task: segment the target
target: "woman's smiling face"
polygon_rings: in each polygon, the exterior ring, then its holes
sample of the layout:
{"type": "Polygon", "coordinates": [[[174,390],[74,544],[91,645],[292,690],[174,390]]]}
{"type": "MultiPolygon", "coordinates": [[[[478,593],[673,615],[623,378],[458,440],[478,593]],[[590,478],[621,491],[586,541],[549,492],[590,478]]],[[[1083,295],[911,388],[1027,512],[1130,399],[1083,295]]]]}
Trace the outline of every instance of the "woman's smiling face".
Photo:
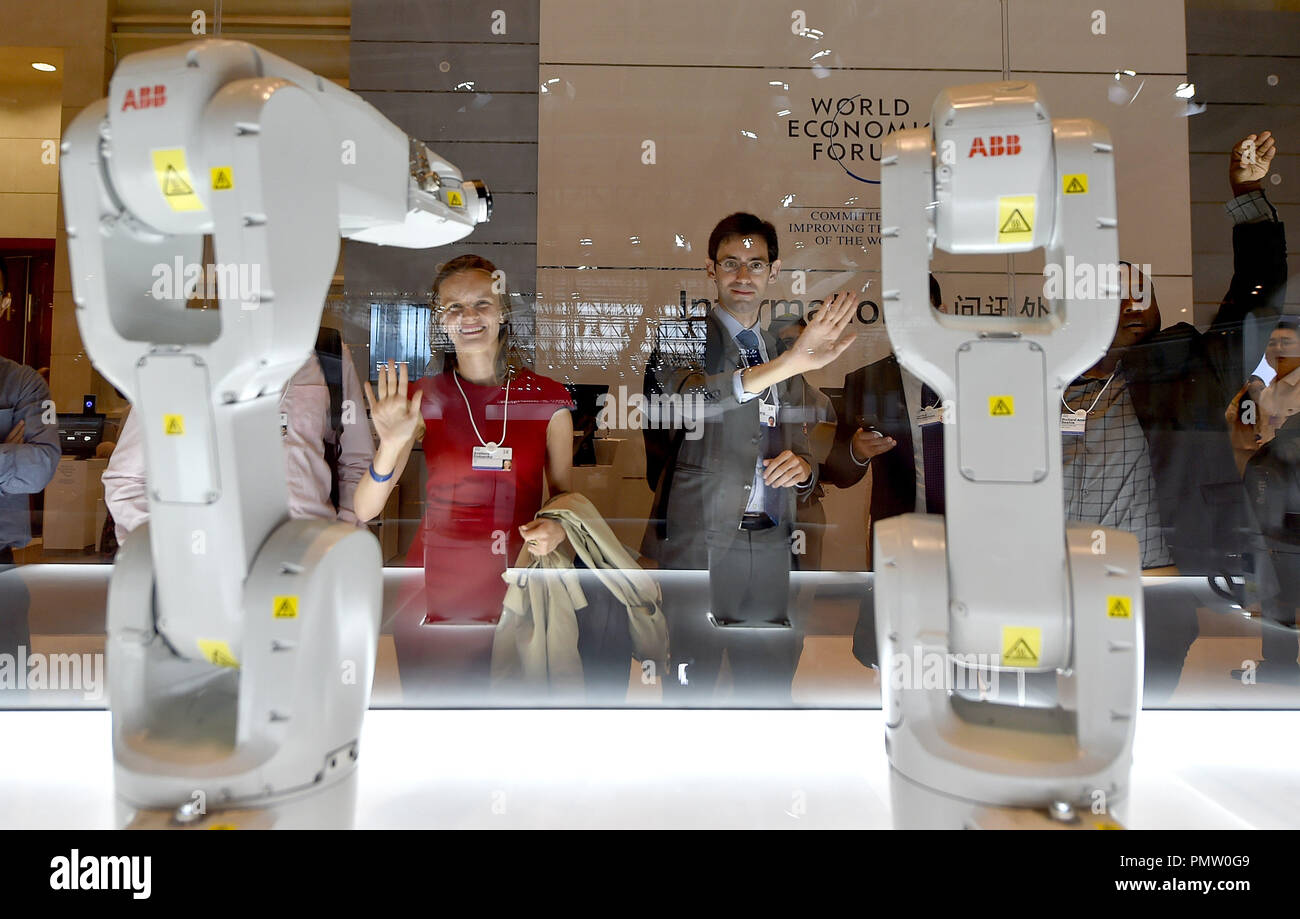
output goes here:
{"type": "Polygon", "coordinates": [[[449,276],[442,282],[438,294],[438,321],[453,343],[458,355],[479,351],[487,351],[494,354],[499,346],[498,337],[504,317],[499,295],[493,290],[494,281],[491,275],[481,270],[466,270],[449,276]]]}

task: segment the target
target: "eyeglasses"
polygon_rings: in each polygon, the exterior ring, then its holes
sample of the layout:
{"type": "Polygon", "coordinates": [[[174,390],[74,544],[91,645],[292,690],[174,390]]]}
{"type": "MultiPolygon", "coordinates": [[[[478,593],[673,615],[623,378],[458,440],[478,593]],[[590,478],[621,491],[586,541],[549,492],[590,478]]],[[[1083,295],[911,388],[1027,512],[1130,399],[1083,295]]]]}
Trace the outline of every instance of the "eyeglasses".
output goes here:
{"type": "Polygon", "coordinates": [[[726,258],[717,263],[724,272],[730,274],[738,274],[743,267],[750,275],[765,274],[769,267],[769,263],[761,259],[755,259],[744,261],[733,258],[726,258]]]}

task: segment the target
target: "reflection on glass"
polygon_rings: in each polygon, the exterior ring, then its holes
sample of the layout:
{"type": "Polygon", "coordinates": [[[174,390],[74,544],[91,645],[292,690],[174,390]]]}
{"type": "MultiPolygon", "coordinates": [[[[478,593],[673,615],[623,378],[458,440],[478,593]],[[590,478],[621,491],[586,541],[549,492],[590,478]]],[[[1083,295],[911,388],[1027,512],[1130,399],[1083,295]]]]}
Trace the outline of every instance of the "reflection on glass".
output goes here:
{"type": "MultiPolygon", "coordinates": [[[[695,76],[677,64],[609,93],[592,81],[624,69],[607,61],[527,77],[540,94],[542,157],[527,143],[485,141],[484,158],[519,190],[499,196],[498,226],[524,226],[508,243],[467,241],[494,260],[457,274],[491,286],[492,272],[523,251],[519,282],[427,301],[416,293],[456,251],[419,254],[428,264],[399,278],[393,262],[344,261],[349,296],[330,299],[318,344],[279,398],[292,514],[370,525],[390,570],[376,704],[878,704],[869,553],[874,523],[911,510],[942,511],[943,400],[900,367],[888,349],[878,310],[879,134],[925,123],[926,76],[831,70],[811,27],[789,36],[800,52],[775,72],[741,73],[722,110],[694,103],[663,137],[606,119],[611,107],[640,112],[655,98],[693,98],[695,76]],[[583,595],[562,680],[535,680],[536,653],[509,613],[523,571],[548,588],[557,578],[583,595]],[[797,343],[842,287],[855,290],[855,346],[834,362],[735,393],[734,372],[776,378],[808,348],[797,343]],[[590,502],[587,531],[607,525],[627,584],[615,584],[577,550],[562,518],[537,517],[548,502],[578,495],[590,502]],[[498,338],[506,375],[458,375],[459,356],[498,338]],[[404,368],[408,403],[420,393],[418,436],[376,407],[395,400],[404,368]],[[754,207],[758,223],[704,244],[714,213],[754,207]],[[494,684],[493,643],[514,645],[516,666],[494,684]],[[808,469],[809,477],[774,487],[765,476],[774,463],[782,479],[808,469]],[[716,157],[734,165],[721,179],[705,178],[716,157]],[[680,166],[675,146],[699,153],[680,166]],[[547,567],[555,551],[573,567],[547,567]]],[[[1300,329],[1287,299],[1286,172],[1290,124],[1256,125],[1228,151],[1209,152],[1201,95],[1224,84],[1201,53],[1185,77],[1135,56],[1055,76],[1113,120],[1122,174],[1122,316],[1109,352],[1067,388],[1061,410],[1076,426],[1063,435],[1067,516],[1138,533],[1146,572],[1146,704],[1161,706],[1295,706],[1300,699],[1294,616],[1300,592],[1296,446],[1300,329]],[[1189,167],[1197,294],[1153,229],[1177,209],[1152,176],[1189,167]],[[1193,132],[1191,167],[1166,155],[1166,119],[1193,132]]],[[[41,563],[105,562],[147,515],[147,476],[131,408],[87,367],[68,303],[54,304],[56,245],[16,246],[43,233],[33,220],[30,232],[6,231],[0,253],[0,705],[54,704],[51,696],[13,691],[20,655],[102,650],[102,596],[65,585],[41,563]]],[[[955,315],[1043,317],[1051,307],[1028,255],[1003,275],[978,274],[957,259],[935,267],[932,304],[955,315]]],[[[506,97],[492,75],[437,61],[427,71],[459,108],[473,86],[477,114],[496,120],[506,97]]],[[[1219,49],[1252,75],[1236,101],[1269,102],[1288,89],[1273,57],[1246,68],[1243,49],[1219,49]]],[[[385,79],[405,92],[422,48],[387,51],[385,79]]],[[[27,100],[28,90],[5,84],[0,95],[27,100]]],[[[58,117],[29,136],[58,136],[58,117]]]]}

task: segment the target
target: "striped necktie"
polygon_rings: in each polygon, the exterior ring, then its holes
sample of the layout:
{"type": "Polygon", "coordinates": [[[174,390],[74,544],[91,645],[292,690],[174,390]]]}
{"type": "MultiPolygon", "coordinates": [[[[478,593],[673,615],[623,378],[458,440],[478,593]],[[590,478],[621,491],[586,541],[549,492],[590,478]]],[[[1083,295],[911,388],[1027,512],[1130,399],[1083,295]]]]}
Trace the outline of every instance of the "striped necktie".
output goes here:
{"type": "MultiPolygon", "coordinates": [[[[751,329],[744,329],[736,335],[736,340],[746,366],[753,367],[764,363],[759,346],[758,335],[751,329]]],[[[781,523],[786,502],[785,489],[763,486],[763,511],[776,523],[781,523]]],[[[760,424],[760,446],[762,458],[773,458],[781,453],[781,436],[778,428],[760,424]]]]}

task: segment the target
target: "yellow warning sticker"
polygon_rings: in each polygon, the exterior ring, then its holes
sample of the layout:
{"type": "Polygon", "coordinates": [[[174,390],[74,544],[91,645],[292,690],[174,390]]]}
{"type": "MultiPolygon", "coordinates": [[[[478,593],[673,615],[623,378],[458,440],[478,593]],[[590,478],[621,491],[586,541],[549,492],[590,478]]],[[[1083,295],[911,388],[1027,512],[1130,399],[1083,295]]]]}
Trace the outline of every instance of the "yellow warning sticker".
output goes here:
{"type": "Polygon", "coordinates": [[[998,198],[998,233],[997,240],[998,244],[1013,243],[1030,243],[1033,238],[1033,226],[1035,218],[1036,195],[1024,195],[1020,196],[1003,196],[998,198]]]}
{"type": "Polygon", "coordinates": [[[184,428],[184,419],[183,415],[175,414],[165,414],[163,419],[164,423],[164,431],[166,435],[182,435],[185,433],[184,428]]]}
{"type": "Polygon", "coordinates": [[[1128,596],[1123,596],[1111,595],[1107,597],[1107,615],[1111,618],[1131,618],[1132,614],[1132,599],[1128,596]]]}
{"type": "Polygon", "coordinates": [[[464,200],[461,192],[453,190],[448,190],[447,195],[447,200],[449,205],[459,208],[464,206],[464,200]]]}
{"type": "Polygon", "coordinates": [[[1099,830],[1123,830],[1123,827],[1119,824],[1114,822],[1101,820],[1103,821],[1097,821],[1094,825],[1094,829],[1099,830]]]}
{"type": "Polygon", "coordinates": [[[1068,174],[1063,176],[1063,193],[1068,195],[1075,194],[1088,194],[1088,178],[1087,174],[1068,174]]]}
{"type": "Polygon", "coordinates": [[[226,166],[221,167],[212,167],[210,171],[211,187],[214,190],[228,190],[233,189],[233,172],[232,167],[226,166]]]}
{"type": "Polygon", "coordinates": [[[181,148],[152,150],[153,166],[158,184],[165,199],[172,209],[178,211],[189,211],[204,210],[204,204],[195,192],[194,185],[187,166],[185,150],[181,148]]]}
{"type": "Polygon", "coordinates": [[[1002,665],[1014,667],[1037,667],[1041,657],[1041,628],[1004,626],[1002,630],[1002,665]]]}
{"type": "Polygon", "coordinates": [[[1010,395],[995,395],[988,397],[989,413],[991,417],[1008,417],[1014,415],[1014,397],[1010,395]]]}
{"type": "Polygon", "coordinates": [[[233,831],[238,829],[237,825],[228,823],[214,823],[207,828],[210,830],[233,831]]]}
{"type": "Polygon", "coordinates": [[[273,598],[273,617],[277,619],[288,619],[297,618],[299,597],[296,595],[289,595],[287,596],[277,596],[273,598]]]}
{"type": "Polygon", "coordinates": [[[213,664],[221,667],[239,668],[239,663],[231,651],[228,643],[222,640],[198,639],[198,644],[203,657],[213,664]]]}

